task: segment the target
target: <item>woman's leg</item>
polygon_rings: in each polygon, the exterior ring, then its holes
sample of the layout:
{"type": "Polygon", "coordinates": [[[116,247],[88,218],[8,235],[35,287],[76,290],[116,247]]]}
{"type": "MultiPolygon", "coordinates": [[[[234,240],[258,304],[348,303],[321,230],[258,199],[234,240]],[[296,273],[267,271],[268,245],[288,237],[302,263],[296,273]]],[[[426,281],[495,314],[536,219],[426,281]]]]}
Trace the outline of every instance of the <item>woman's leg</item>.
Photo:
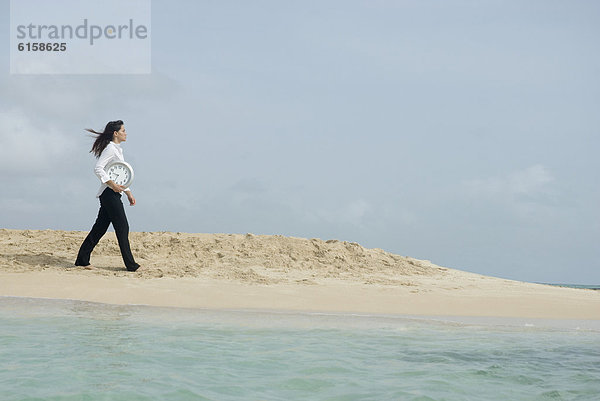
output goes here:
{"type": "Polygon", "coordinates": [[[101,200],[101,206],[96,220],[90,232],[83,242],[79,250],[77,258],[75,262],[75,266],[86,266],[90,264],[90,257],[93,250],[107,230],[110,224],[110,219],[105,206],[103,206],[101,200]]]}
{"type": "Polygon", "coordinates": [[[132,254],[128,237],[129,231],[129,227],[122,201],[121,200],[121,195],[111,191],[112,193],[104,199],[104,203],[107,207],[106,210],[115,230],[123,260],[128,271],[136,271],[140,265],[136,263],[132,254]]]}

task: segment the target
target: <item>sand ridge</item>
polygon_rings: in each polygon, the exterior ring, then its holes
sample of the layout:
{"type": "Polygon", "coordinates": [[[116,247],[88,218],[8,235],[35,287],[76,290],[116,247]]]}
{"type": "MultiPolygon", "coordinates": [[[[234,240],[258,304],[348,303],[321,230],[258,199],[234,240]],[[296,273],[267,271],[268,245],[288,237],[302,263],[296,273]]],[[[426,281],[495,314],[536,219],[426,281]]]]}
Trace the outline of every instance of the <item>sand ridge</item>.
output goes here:
{"type": "Polygon", "coordinates": [[[271,235],[237,234],[202,234],[159,232],[131,232],[130,240],[133,253],[142,268],[133,274],[125,270],[114,232],[107,233],[95,248],[91,261],[95,268],[88,270],[73,265],[78,249],[88,232],[79,231],[0,229],[0,296],[15,296],[72,299],[119,304],[137,304],[199,308],[268,309],[337,312],[448,316],[473,316],[600,320],[600,291],[556,287],[491,277],[439,266],[428,261],[392,254],[379,249],[367,249],[355,243],[333,240],[309,239],[271,235]]]}
{"type": "MultiPolygon", "coordinates": [[[[435,276],[449,270],[426,261],[392,254],[379,249],[367,249],[354,242],[286,237],[280,235],[176,233],[172,232],[130,232],[131,249],[137,262],[144,267],[134,274],[140,278],[173,277],[193,277],[204,276],[246,282],[267,284],[287,282],[302,282],[306,284],[315,284],[321,279],[334,278],[367,283],[396,284],[406,282],[406,277],[416,275],[435,276]]],[[[40,230],[20,230],[0,229],[0,264],[5,271],[31,271],[43,269],[84,269],[73,266],[78,249],[88,232],[80,231],[40,230]]],[[[90,274],[125,276],[132,274],[125,271],[114,232],[107,232],[92,252],[91,263],[95,267],[90,274]]]]}

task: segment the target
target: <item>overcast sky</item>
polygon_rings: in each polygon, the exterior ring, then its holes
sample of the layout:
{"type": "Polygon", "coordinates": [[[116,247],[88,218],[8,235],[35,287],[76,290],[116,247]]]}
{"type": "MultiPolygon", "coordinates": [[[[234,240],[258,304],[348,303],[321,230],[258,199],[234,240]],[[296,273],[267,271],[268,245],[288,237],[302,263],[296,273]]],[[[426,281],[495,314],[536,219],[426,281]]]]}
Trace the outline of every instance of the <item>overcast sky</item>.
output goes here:
{"type": "Polygon", "coordinates": [[[129,135],[123,153],[135,170],[134,194],[138,204],[131,208],[123,196],[131,231],[278,234],[297,237],[345,240],[450,267],[495,276],[537,282],[600,283],[600,164],[597,154],[600,148],[600,54],[598,50],[600,1],[152,1],[152,75],[9,75],[9,0],[0,0],[0,38],[4,50],[0,55],[0,226],[5,228],[78,230],[89,231],[97,215],[99,179],[92,173],[95,159],[89,151],[93,141],[82,129],[89,127],[101,131],[108,120],[123,119],[129,135]]]}

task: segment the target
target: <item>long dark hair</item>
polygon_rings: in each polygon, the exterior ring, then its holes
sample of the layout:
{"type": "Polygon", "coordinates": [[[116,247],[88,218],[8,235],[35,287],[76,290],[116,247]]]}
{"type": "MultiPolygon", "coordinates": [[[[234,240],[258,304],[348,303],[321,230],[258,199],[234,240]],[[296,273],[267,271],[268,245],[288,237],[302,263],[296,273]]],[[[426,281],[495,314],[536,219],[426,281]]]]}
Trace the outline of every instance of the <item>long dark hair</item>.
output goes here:
{"type": "Polygon", "coordinates": [[[114,131],[119,131],[124,123],[122,120],[117,120],[108,122],[103,132],[98,132],[92,129],[86,128],[85,130],[92,133],[96,135],[96,139],[89,153],[93,153],[98,159],[102,152],[113,138],[114,131]]]}

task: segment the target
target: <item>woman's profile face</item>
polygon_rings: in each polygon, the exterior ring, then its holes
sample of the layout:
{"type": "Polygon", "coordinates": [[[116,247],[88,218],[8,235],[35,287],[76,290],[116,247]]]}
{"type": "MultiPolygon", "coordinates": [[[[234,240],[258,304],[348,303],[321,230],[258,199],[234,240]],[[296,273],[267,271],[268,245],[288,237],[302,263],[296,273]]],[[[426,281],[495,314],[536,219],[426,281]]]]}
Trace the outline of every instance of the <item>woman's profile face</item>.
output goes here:
{"type": "Polygon", "coordinates": [[[127,133],[126,133],[124,125],[121,125],[121,127],[118,132],[117,130],[116,133],[115,135],[114,133],[114,138],[120,142],[126,141],[127,133]]]}

